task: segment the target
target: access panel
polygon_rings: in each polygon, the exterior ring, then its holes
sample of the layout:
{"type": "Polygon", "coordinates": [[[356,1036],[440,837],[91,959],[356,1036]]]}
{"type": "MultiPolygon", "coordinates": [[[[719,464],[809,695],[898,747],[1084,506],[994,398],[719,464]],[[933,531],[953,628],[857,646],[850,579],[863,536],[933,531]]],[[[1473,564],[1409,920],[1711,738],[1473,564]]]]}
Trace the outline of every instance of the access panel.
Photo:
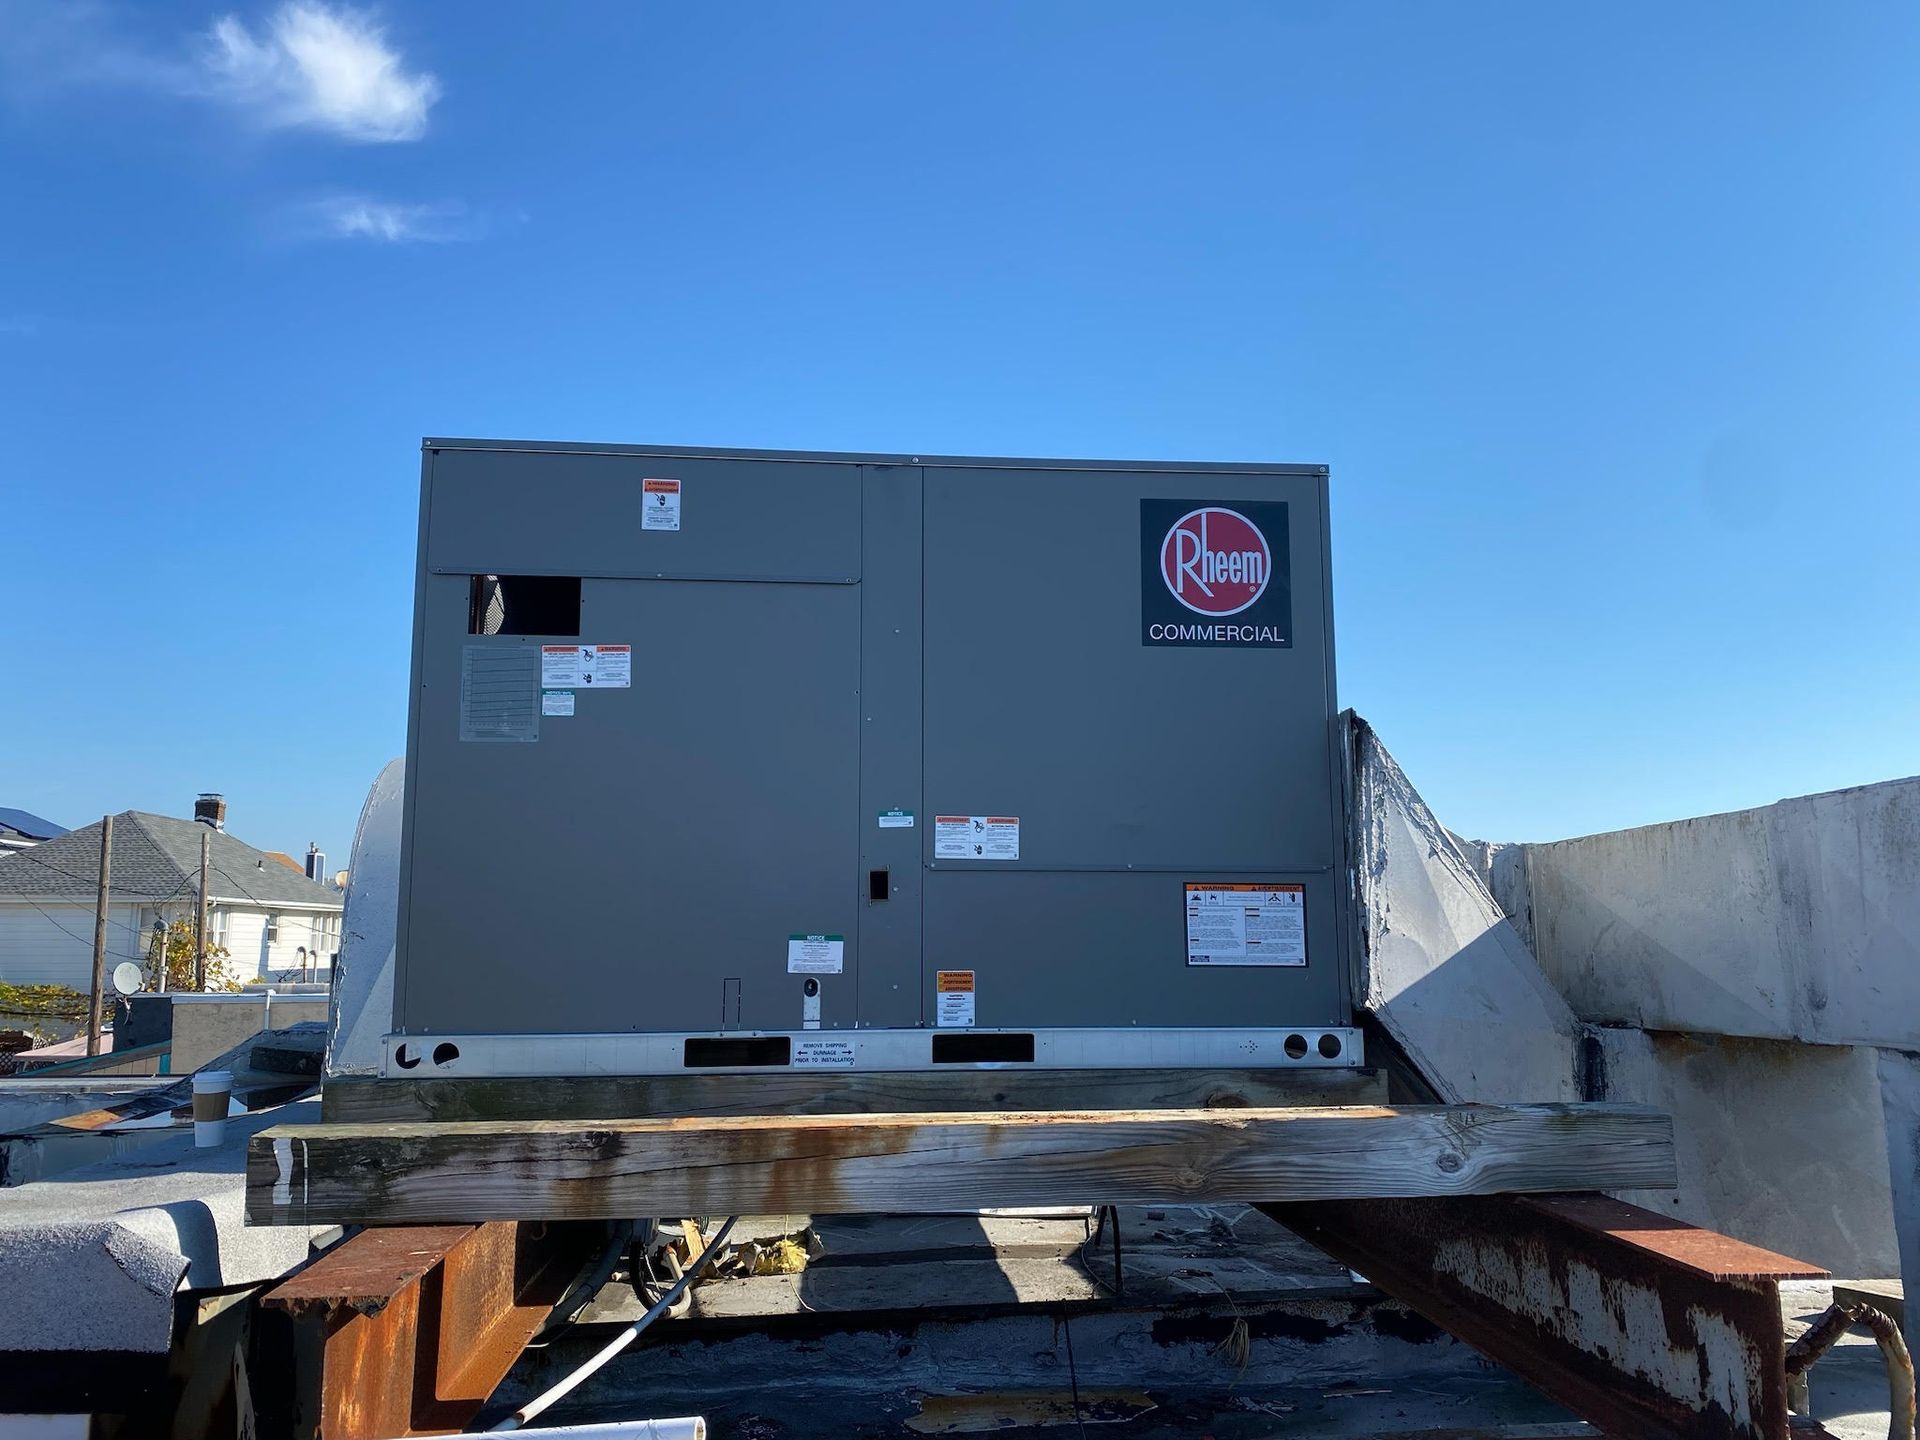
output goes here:
{"type": "MultiPolygon", "coordinates": [[[[576,630],[562,635],[487,634],[473,573],[423,575],[396,1020],[411,1033],[800,1030],[809,1013],[824,1031],[853,1026],[860,960],[860,587],[854,583],[582,577],[576,630]],[[582,644],[600,651],[598,663],[571,654],[582,644]]],[[[554,569],[568,558],[551,532],[581,528],[583,553],[603,543],[591,524],[573,525],[564,462],[548,488],[546,522],[502,493],[489,503],[501,521],[465,536],[458,551],[479,575],[554,569]]],[[[858,573],[858,547],[840,553],[845,518],[823,502],[814,539],[778,507],[793,553],[837,557],[827,568],[858,573]]],[[[686,498],[707,524],[730,507],[725,474],[709,474],[686,498]]],[[[737,554],[711,548],[702,569],[773,570],[755,535],[737,554]]],[[[634,530],[623,566],[643,570],[677,537],[634,530]]],[[[437,508],[475,510],[442,497],[462,483],[459,465],[440,456],[432,483],[437,508]]],[[[605,498],[589,465],[582,494],[591,523],[605,498]]],[[[857,541],[858,470],[846,469],[857,541]]],[[[614,569],[621,555],[604,550],[597,568],[614,569]]]]}
{"type": "Polygon", "coordinates": [[[926,799],[936,822],[927,839],[925,1015],[938,1025],[941,972],[974,970],[976,1025],[1298,1025],[1345,1022],[1345,933],[1335,876],[1341,846],[1332,738],[1332,664],[1326,595],[1324,476],[1113,469],[1033,470],[928,467],[926,486],[926,799]],[[1235,916],[1243,947],[1233,964],[1190,953],[1188,883],[1265,883],[1303,901],[1302,956],[1262,939],[1258,905],[1235,916]]]}

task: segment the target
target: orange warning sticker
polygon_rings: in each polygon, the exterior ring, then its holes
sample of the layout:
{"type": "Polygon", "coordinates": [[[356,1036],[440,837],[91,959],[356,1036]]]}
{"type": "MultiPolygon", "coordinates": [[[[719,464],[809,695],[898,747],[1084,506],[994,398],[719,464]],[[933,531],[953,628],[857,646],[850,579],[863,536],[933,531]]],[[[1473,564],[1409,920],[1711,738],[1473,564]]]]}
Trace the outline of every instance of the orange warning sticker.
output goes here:
{"type": "Polygon", "coordinates": [[[975,972],[971,970],[941,970],[936,972],[936,1025],[941,1028],[972,1027],[975,1023],[975,972]]]}

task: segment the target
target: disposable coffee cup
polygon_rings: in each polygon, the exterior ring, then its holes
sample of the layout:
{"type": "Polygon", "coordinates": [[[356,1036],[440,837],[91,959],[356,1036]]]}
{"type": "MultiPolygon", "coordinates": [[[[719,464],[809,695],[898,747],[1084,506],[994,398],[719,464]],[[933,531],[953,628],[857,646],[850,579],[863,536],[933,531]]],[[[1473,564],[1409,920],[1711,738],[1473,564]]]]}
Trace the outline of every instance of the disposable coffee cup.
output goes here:
{"type": "Polygon", "coordinates": [[[195,1143],[197,1147],[210,1147],[222,1144],[232,1091],[232,1077],[230,1072],[219,1070],[200,1070],[193,1075],[192,1082],[195,1143]]]}

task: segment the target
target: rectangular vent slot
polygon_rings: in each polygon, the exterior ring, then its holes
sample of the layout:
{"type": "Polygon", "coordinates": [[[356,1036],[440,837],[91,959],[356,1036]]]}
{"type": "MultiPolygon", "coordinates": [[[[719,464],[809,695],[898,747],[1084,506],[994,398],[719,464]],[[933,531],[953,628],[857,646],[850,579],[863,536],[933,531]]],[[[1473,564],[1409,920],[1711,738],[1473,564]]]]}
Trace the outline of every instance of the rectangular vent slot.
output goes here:
{"type": "Polygon", "coordinates": [[[1001,1033],[935,1034],[932,1041],[932,1061],[937,1064],[998,1063],[1032,1063],[1035,1058],[1035,1040],[1033,1034],[1001,1033]]]}
{"type": "Polygon", "coordinates": [[[788,1066],[791,1062],[791,1038],[786,1036],[767,1037],[694,1037],[684,1041],[683,1066],[689,1068],[788,1066]]]}

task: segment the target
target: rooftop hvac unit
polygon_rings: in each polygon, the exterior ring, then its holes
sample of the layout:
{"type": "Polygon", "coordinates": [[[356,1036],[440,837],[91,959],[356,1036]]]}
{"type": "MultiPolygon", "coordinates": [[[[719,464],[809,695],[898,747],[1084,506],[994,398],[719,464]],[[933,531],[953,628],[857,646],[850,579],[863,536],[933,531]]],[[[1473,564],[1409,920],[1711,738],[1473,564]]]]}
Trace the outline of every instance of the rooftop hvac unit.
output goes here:
{"type": "Polygon", "coordinates": [[[1335,701],[1325,467],[967,459],[430,440],[425,443],[394,1030],[385,1043],[385,1075],[653,1074],[693,1069],[1357,1065],[1362,1061],[1348,996],[1349,907],[1335,701]]]}

